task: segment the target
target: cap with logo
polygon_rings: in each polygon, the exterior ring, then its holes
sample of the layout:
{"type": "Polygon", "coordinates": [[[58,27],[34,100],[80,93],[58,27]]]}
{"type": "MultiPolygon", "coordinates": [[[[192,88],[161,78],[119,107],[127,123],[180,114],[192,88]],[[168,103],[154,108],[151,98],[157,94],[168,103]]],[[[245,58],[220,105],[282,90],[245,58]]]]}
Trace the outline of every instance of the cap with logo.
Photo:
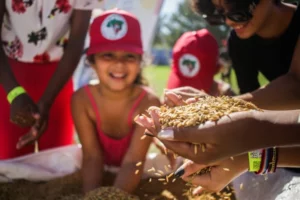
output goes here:
{"type": "Polygon", "coordinates": [[[218,67],[218,44],[215,38],[211,35],[209,31],[205,29],[200,29],[202,30],[187,32],[185,33],[178,39],[173,48],[173,60],[170,75],[168,81],[167,88],[171,89],[186,86],[190,86],[206,92],[209,92],[213,82],[214,75],[217,71],[218,67]]]}
{"type": "Polygon", "coordinates": [[[87,55],[98,53],[105,51],[123,51],[135,53],[139,54],[143,54],[143,50],[141,34],[141,28],[138,20],[135,16],[130,13],[126,11],[122,10],[116,8],[116,9],[109,10],[104,12],[99,16],[94,19],[90,27],[89,33],[90,39],[90,45],[87,51],[87,55]]]}

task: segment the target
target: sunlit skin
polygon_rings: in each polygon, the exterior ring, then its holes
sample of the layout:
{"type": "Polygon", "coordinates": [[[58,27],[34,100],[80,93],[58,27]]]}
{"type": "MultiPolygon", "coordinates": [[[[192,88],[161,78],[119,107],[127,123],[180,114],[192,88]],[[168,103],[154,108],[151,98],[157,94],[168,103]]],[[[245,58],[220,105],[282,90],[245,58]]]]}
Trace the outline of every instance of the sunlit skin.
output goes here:
{"type": "Polygon", "coordinates": [[[128,52],[120,51],[116,51],[112,52],[104,52],[98,53],[94,55],[94,63],[92,63],[92,66],[95,70],[99,78],[101,84],[99,85],[102,89],[109,90],[115,92],[120,92],[127,89],[130,89],[137,76],[141,71],[141,55],[128,52]]]}
{"type": "MultiPolygon", "coordinates": [[[[263,38],[275,38],[281,35],[287,28],[291,20],[296,9],[296,6],[281,3],[277,5],[271,0],[260,0],[253,13],[252,12],[253,17],[250,21],[241,23],[234,22],[227,18],[226,19],[226,24],[234,29],[238,37],[242,39],[246,39],[256,34],[263,38]]],[[[230,9],[230,5],[226,5],[226,0],[212,0],[213,3],[220,12],[227,13],[230,9]]]]}

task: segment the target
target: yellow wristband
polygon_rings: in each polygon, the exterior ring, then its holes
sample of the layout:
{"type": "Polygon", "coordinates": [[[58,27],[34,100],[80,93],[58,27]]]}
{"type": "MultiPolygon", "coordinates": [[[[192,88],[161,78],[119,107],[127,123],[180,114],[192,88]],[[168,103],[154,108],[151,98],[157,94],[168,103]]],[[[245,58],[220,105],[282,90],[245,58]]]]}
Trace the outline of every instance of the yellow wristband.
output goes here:
{"type": "Polygon", "coordinates": [[[26,93],[25,89],[23,87],[19,86],[17,86],[8,93],[7,98],[8,102],[11,104],[15,98],[22,94],[26,93]]]}
{"type": "Polygon", "coordinates": [[[255,172],[259,170],[260,168],[262,157],[262,152],[261,150],[257,150],[257,151],[248,152],[249,166],[249,171],[251,172],[255,172]]]}

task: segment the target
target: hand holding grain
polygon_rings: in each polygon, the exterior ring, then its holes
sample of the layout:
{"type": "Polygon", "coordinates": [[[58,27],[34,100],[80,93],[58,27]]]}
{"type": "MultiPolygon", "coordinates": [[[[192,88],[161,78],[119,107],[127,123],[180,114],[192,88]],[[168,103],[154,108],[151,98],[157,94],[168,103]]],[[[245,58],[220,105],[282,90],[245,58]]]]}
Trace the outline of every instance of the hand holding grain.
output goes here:
{"type": "Polygon", "coordinates": [[[196,102],[186,105],[173,107],[163,106],[159,108],[155,107],[151,107],[148,111],[151,117],[141,116],[136,118],[136,122],[144,127],[155,136],[163,142],[166,147],[174,152],[199,164],[209,165],[219,161],[244,152],[248,150],[247,144],[248,140],[243,132],[245,128],[249,127],[253,121],[253,114],[252,110],[260,110],[255,106],[248,102],[228,97],[212,97],[208,96],[203,98],[199,98],[196,102]]]}

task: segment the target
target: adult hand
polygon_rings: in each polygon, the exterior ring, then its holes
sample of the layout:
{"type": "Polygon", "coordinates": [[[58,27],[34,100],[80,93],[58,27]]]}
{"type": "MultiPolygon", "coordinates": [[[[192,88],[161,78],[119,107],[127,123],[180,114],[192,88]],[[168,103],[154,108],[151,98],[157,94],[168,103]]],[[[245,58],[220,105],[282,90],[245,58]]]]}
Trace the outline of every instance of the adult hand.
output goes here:
{"type": "Polygon", "coordinates": [[[242,155],[238,156],[233,159],[226,159],[211,166],[211,170],[206,173],[197,175],[194,174],[207,167],[208,166],[197,164],[191,161],[186,162],[180,167],[178,169],[175,173],[175,177],[181,177],[185,181],[190,183],[196,187],[193,191],[193,195],[199,194],[205,191],[212,192],[219,192],[224,188],[237,177],[247,171],[248,167],[248,163],[247,154],[242,155]]]}
{"type": "Polygon", "coordinates": [[[233,156],[252,150],[260,148],[255,136],[251,135],[252,132],[248,132],[255,126],[254,112],[245,112],[233,113],[228,116],[224,116],[217,122],[208,122],[202,125],[196,127],[180,128],[167,128],[160,131],[159,114],[156,107],[151,107],[149,112],[152,118],[148,118],[145,116],[137,117],[135,121],[142,126],[143,126],[155,136],[169,149],[175,153],[185,158],[187,158],[197,163],[208,165],[229,157],[233,156]]]}
{"type": "Polygon", "coordinates": [[[185,87],[181,87],[173,89],[165,89],[164,94],[164,101],[163,103],[167,104],[169,106],[173,106],[184,105],[190,102],[185,102],[188,101],[190,99],[196,99],[200,97],[206,96],[209,94],[206,94],[203,90],[199,90],[192,87],[187,86],[185,87]]]}
{"type": "Polygon", "coordinates": [[[32,143],[40,138],[42,134],[43,134],[47,127],[48,121],[49,107],[44,104],[43,102],[39,102],[38,105],[38,109],[39,107],[40,114],[35,116],[35,120],[36,120],[34,124],[31,128],[29,132],[20,138],[18,143],[17,144],[17,149],[23,148],[25,146],[32,143]]]}
{"type": "Polygon", "coordinates": [[[22,127],[26,127],[31,126],[35,123],[36,119],[36,116],[39,115],[39,111],[37,106],[33,100],[32,100],[28,94],[25,93],[18,96],[13,100],[11,105],[10,108],[10,121],[15,124],[22,127]]]}

